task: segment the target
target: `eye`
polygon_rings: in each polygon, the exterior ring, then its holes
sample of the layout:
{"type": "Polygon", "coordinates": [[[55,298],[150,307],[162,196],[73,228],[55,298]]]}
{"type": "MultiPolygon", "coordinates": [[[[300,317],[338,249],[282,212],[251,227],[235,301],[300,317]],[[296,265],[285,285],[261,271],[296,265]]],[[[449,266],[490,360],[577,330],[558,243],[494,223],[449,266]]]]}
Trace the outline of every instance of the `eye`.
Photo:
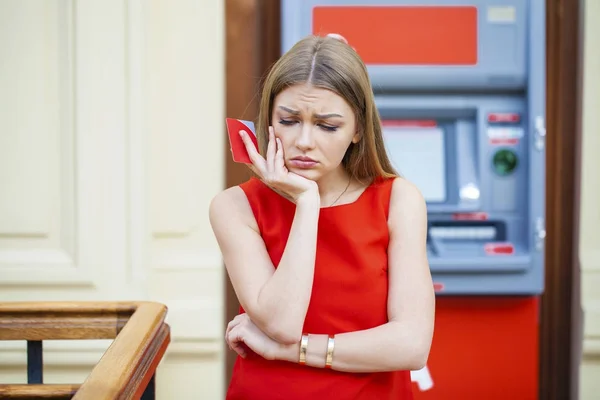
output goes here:
{"type": "Polygon", "coordinates": [[[337,126],[333,126],[324,124],[318,124],[319,127],[324,130],[330,132],[335,132],[338,128],[337,126]]]}
{"type": "Polygon", "coordinates": [[[293,125],[296,121],[292,120],[288,120],[282,119],[279,122],[280,124],[285,126],[289,126],[293,125]]]}

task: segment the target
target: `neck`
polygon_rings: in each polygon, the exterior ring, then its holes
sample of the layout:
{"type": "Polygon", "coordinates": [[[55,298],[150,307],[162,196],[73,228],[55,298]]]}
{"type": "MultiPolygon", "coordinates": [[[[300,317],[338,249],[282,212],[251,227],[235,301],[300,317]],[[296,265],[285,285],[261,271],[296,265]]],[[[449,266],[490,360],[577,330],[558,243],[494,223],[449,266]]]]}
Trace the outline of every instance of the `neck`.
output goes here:
{"type": "Polygon", "coordinates": [[[345,190],[348,185],[350,177],[343,168],[339,168],[320,179],[317,182],[319,189],[320,196],[322,204],[327,205],[334,201],[345,190]]]}

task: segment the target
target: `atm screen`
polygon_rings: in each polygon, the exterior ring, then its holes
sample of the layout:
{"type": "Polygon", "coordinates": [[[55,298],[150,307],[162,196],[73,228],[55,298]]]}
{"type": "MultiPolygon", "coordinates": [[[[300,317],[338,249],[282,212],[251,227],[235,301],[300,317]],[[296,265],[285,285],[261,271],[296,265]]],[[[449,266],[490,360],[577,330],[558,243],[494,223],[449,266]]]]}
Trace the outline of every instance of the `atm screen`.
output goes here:
{"type": "Polygon", "coordinates": [[[383,133],[389,157],[396,170],[404,177],[413,183],[419,188],[427,202],[445,202],[447,197],[447,192],[444,130],[434,124],[413,125],[391,121],[383,121],[383,133]]]}

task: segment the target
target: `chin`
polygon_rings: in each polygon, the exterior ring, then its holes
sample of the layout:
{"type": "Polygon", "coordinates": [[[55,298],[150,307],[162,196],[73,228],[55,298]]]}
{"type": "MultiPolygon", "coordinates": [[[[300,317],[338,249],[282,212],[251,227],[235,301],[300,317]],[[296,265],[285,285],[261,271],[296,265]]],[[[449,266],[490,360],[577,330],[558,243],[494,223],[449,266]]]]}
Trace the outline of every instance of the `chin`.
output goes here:
{"type": "Polygon", "coordinates": [[[315,169],[309,169],[293,168],[288,170],[300,176],[310,180],[317,181],[322,177],[321,173],[315,169]]]}

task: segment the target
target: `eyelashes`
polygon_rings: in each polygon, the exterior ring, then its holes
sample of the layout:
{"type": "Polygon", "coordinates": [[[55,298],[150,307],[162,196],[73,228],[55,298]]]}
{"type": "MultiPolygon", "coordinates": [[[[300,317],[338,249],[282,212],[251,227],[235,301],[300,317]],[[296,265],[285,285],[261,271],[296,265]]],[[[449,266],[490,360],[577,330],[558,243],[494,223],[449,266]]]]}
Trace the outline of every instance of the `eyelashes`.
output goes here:
{"type": "MultiPolygon", "coordinates": [[[[329,132],[333,132],[337,131],[338,127],[336,126],[329,125],[325,124],[316,124],[323,130],[329,132]]],[[[297,123],[297,121],[293,120],[288,120],[280,119],[279,123],[284,126],[291,126],[297,123]]]]}

